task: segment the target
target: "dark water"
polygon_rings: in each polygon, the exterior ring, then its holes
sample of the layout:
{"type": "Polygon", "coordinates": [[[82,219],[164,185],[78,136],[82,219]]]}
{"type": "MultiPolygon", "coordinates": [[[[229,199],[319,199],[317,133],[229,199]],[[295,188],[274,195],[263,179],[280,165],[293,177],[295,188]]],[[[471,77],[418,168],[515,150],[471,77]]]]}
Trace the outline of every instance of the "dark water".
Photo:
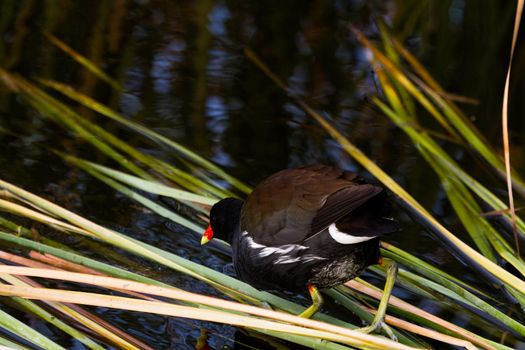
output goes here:
{"type": "MultiPolygon", "coordinates": [[[[477,104],[461,105],[497,150],[501,143],[499,113],[514,14],[514,2],[442,1],[131,1],[0,1],[0,65],[25,77],[54,79],[68,84],[216,162],[232,174],[253,185],[266,176],[283,168],[315,163],[337,164],[347,169],[360,170],[354,161],[244,56],[242,49],[249,46],[281,77],[315,109],[333,117],[341,131],[461,236],[465,236],[430,169],[419,157],[408,139],[374,108],[369,99],[379,91],[365,53],[347,29],[350,22],[371,37],[377,37],[376,21],[385,20],[447,90],[477,100],[477,104]],[[49,31],[123,83],[125,93],[118,94],[49,42],[42,32],[49,31]]],[[[87,175],[65,164],[47,149],[58,148],[114,167],[112,163],[56,125],[44,119],[0,85],[0,126],[15,134],[0,134],[2,149],[0,153],[0,177],[42,195],[97,222],[219,270],[230,271],[229,258],[201,248],[195,236],[143,210],[138,206],[87,175]]],[[[243,350],[243,343],[262,348],[253,338],[242,339],[233,327],[101,309],[96,312],[157,348],[192,349],[203,327],[210,330],[209,345],[216,350],[225,346],[243,350]]],[[[405,230],[390,241],[468,280],[475,280],[471,271],[462,265],[437,241],[400,214],[405,230]]],[[[513,164],[518,171],[524,171],[525,55],[520,39],[515,57],[510,103],[513,164]]],[[[174,156],[80,107],[77,109],[138,148],[170,161],[174,156]]],[[[163,270],[139,260],[166,281],[187,290],[216,295],[215,290],[190,278],[163,270]]],[[[487,180],[490,188],[503,192],[503,183],[485,175],[485,168],[467,158],[466,163],[473,175],[487,180]]],[[[36,328],[60,342],[67,342],[59,332],[36,321],[36,328]]],[[[467,315],[441,315],[462,325],[468,324],[467,315]]],[[[417,302],[438,314],[442,311],[421,300],[417,302]]],[[[90,254],[82,241],[73,241],[76,247],[90,254]]],[[[62,343],[67,347],[81,349],[82,345],[62,343]]],[[[463,153],[452,149],[460,160],[463,153]]]]}

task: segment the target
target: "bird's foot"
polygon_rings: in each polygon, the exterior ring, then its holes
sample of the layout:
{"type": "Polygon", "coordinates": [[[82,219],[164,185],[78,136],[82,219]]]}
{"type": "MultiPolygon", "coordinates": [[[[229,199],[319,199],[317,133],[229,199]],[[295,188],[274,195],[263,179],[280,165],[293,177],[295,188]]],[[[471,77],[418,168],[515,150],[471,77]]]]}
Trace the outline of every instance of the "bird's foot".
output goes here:
{"type": "Polygon", "coordinates": [[[383,294],[380,301],[376,314],[372,322],[369,326],[357,329],[358,331],[368,333],[374,332],[381,329],[393,340],[397,341],[397,338],[394,334],[392,330],[384,321],[385,316],[388,304],[390,297],[394,284],[397,273],[398,268],[396,263],[389,259],[380,258],[379,264],[386,268],[386,279],[383,294]]]}
{"type": "Polygon", "coordinates": [[[399,341],[398,340],[390,326],[387,325],[384,321],[380,320],[376,322],[376,320],[375,320],[368,326],[356,329],[354,330],[364,333],[371,333],[375,332],[379,330],[383,330],[389,338],[395,341],[399,341]]]}

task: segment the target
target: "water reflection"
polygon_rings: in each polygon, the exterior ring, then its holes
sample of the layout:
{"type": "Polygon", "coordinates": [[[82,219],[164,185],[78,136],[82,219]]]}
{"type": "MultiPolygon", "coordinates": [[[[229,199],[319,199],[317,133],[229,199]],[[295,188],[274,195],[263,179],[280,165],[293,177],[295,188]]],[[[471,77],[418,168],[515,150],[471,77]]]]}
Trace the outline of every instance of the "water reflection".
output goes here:
{"type": "MultiPolygon", "coordinates": [[[[423,57],[433,73],[451,90],[478,99],[480,104],[466,107],[490,139],[499,139],[499,131],[492,122],[499,109],[501,84],[492,83],[502,79],[505,59],[500,53],[508,41],[513,4],[480,4],[474,1],[265,1],[100,1],[4,1],[0,2],[0,64],[27,77],[49,78],[67,83],[215,161],[234,175],[253,184],[279,169],[318,162],[337,164],[352,170],[358,168],[323,131],[298,108],[257,68],[244,57],[243,48],[249,47],[256,51],[293,92],[301,95],[315,108],[329,115],[350,138],[421,201],[441,216],[447,216],[450,210],[429,171],[406,140],[370,103],[369,96],[378,93],[365,52],[346,30],[349,22],[373,37],[376,33],[374,19],[382,19],[390,23],[409,40],[410,47],[423,57]],[[118,94],[54,46],[41,34],[45,31],[52,33],[123,83],[125,92],[118,94]],[[480,75],[489,83],[480,84],[480,75]]],[[[4,146],[0,156],[2,177],[36,192],[41,193],[102,223],[125,231],[131,235],[193,259],[203,260],[221,271],[227,263],[227,258],[201,249],[192,235],[181,235],[181,229],[166,230],[165,223],[116,194],[112,196],[104,185],[62,163],[42,146],[55,147],[100,162],[104,159],[47,120],[42,119],[13,96],[0,87],[0,125],[21,136],[0,134],[4,146]],[[75,200],[68,199],[67,192],[77,193],[75,200]]],[[[158,318],[137,321],[136,315],[119,315],[118,323],[155,343],[191,347],[200,334],[201,323],[182,326],[175,321],[158,318]],[[166,322],[172,328],[173,344],[165,340],[166,322]]],[[[412,251],[444,264],[458,264],[444,248],[435,249],[436,242],[407,220],[404,236],[392,238],[412,251]]],[[[107,128],[129,137],[128,141],[165,159],[173,159],[171,154],[151,149],[152,145],[114,127],[112,123],[84,110],[86,114],[107,128]]],[[[517,169],[523,170],[523,117],[512,120],[517,169]]],[[[162,271],[165,279],[189,290],[204,290],[211,295],[217,292],[186,277],[162,271]]],[[[229,334],[228,346],[240,349],[231,339],[238,338],[233,328],[214,325],[217,334],[229,334]]],[[[514,91],[523,91],[523,65],[516,64],[514,91]]],[[[514,98],[511,108],[517,115],[524,110],[524,104],[514,98]]],[[[516,57],[525,57],[521,50],[516,57]]],[[[458,271],[468,271],[456,265],[458,271]]]]}

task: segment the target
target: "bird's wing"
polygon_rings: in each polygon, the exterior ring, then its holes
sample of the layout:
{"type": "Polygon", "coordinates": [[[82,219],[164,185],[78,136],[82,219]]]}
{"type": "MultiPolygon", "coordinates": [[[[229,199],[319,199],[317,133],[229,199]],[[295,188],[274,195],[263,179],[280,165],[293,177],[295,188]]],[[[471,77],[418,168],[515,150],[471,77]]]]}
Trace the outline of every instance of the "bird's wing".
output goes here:
{"type": "Polygon", "coordinates": [[[357,177],[353,174],[334,167],[322,166],[313,166],[299,169],[285,170],[275,174],[259,185],[250,195],[245,203],[241,217],[241,223],[242,229],[247,231],[257,243],[274,246],[285,244],[300,243],[357,208],[381,191],[381,188],[355,181],[357,177]]]}
{"type": "Polygon", "coordinates": [[[312,219],[311,228],[311,235],[314,235],[324,230],[329,226],[343,218],[361,206],[383,190],[379,187],[368,184],[363,184],[346,187],[328,196],[328,197],[325,203],[318,211],[316,216],[312,219]]]}

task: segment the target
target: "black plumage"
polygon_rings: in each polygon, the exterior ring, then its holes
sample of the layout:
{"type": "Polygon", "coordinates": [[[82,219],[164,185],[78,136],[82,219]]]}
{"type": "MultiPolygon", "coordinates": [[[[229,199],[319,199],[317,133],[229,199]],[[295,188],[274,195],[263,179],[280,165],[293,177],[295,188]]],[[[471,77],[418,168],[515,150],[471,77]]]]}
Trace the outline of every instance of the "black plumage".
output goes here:
{"type": "Polygon", "coordinates": [[[390,218],[390,205],[382,188],[366,183],[355,174],[335,167],[318,165],[281,171],[271,176],[258,185],[245,201],[229,198],[214,205],[210,214],[210,221],[213,237],[224,240],[232,245],[234,267],[239,278],[259,289],[277,289],[304,290],[308,284],[321,288],[327,288],[343,283],[356,277],[367,267],[379,261],[379,237],[398,231],[398,224],[390,218]],[[360,242],[342,244],[333,237],[356,240],[360,242]],[[332,235],[334,228],[352,237],[332,235]]]}

